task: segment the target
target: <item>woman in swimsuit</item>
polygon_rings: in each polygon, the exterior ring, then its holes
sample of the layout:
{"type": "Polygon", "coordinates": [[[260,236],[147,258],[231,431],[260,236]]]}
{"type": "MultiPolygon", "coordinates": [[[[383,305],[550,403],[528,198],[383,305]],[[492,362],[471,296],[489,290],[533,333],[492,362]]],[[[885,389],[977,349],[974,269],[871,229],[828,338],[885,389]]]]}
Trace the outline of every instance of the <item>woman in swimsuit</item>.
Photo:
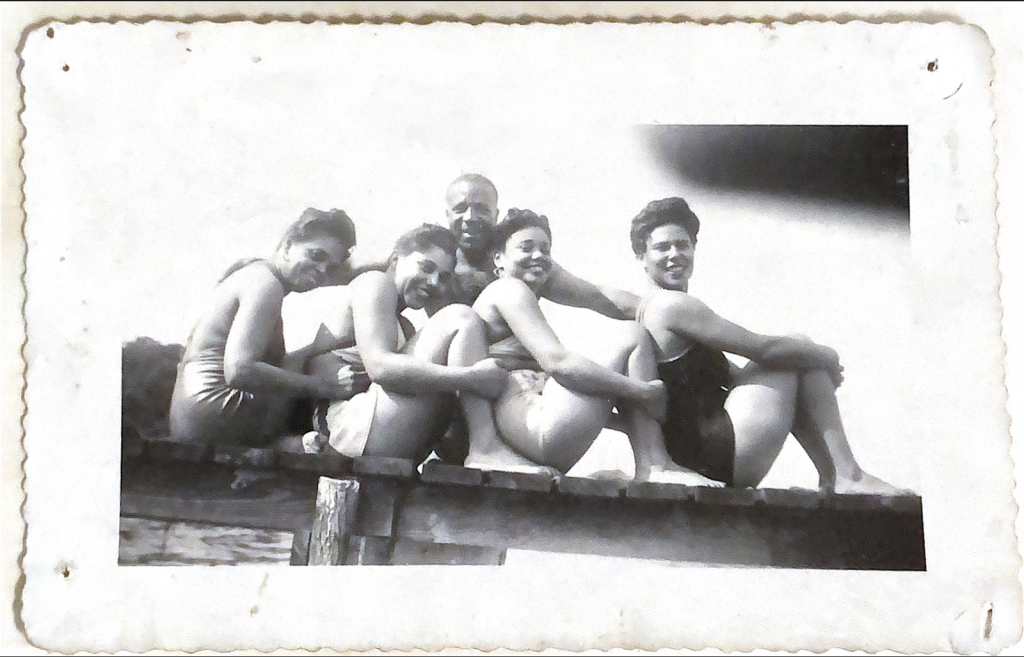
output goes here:
{"type": "Polygon", "coordinates": [[[541,312],[537,297],[551,272],[551,234],[547,219],[528,210],[511,209],[505,219],[497,225],[494,261],[498,278],[481,293],[473,307],[486,324],[490,357],[498,359],[510,372],[508,386],[494,404],[494,417],[500,439],[489,443],[471,440],[466,466],[499,469],[529,468],[538,464],[566,472],[584,455],[617,408],[634,451],[637,480],[657,479],[697,485],[717,485],[699,474],[673,464],[664,447],[658,422],[665,417],[666,391],[658,379],[652,343],[644,330],[635,322],[622,322],[622,336],[603,345],[593,361],[565,349],[541,312]]]}
{"type": "Polygon", "coordinates": [[[508,374],[494,359],[488,359],[484,324],[468,305],[450,304],[433,313],[416,333],[401,312],[405,309],[423,309],[447,294],[456,263],[456,239],[448,229],[435,225],[423,225],[400,236],[386,271],[368,271],[354,279],[343,302],[332,306],[310,349],[316,355],[309,360],[309,371],[331,377],[341,368],[354,368],[369,384],[368,389],[346,400],[319,405],[314,424],[318,431],[303,442],[305,451],[318,451],[329,447],[348,456],[384,456],[421,461],[427,456],[438,433],[447,425],[453,405],[462,408],[470,436],[483,433],[493,441],[494,428],[490,402],[504,390],[508,374]]]}
{"type": "Polygon", "coordinates": [[[301,374],[308,354],[304,351],[286,355],[281,314],[283,297],[290,292],[304,292],[344,277],[350,251],[355,244],[355,230],[352,221],[342,210],[321,211],[309,208],[288,229],[271,259],[247,259],[232,265],[218,283],[209,306],[192,331],[180,363],[170,409],[170,429],[173,440],[262,445],[283,434],[291,401],[301,397],[343,399],[353,395],[352,376],[325,378],[301,374]]]}
{"type": "Polygon", "coordinates": [[[662,427],[668,451],[678,463],[733,486],[756,487],[765,476],[792,432],[819,471],[820,487],[846,493],[897,494],[901,491],[863,471],[855,460],[844,432],[835,392],[843,376],[837,353],[802,336],[768,336],[755,334],[724,319],[686,291],[692,271],[699,221],[681,197],[651,202],[631,223],[631,245],[650,279],[650,292],[640,303],[637,319],[650,333],[656,345],[659,375],[669,390],[668,416],[662,427]],[[722,352],[734,353],[751,360],[743,369],[731,365],[722,352]]]}

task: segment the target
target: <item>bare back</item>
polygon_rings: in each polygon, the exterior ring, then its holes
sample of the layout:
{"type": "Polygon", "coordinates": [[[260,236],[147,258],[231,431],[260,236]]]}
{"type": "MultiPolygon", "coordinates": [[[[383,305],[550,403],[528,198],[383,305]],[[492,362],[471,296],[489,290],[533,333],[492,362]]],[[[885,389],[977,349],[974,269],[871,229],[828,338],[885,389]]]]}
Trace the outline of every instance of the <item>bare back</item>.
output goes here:
{"type": "Polygon", "coordinates": [[[194,327],[187,344],[183,360],[188,361],[212,354],[223,356],[227,348],[231,331],[243,296],[255,294],[265,299],[267,306],[277,306],[276,320],[271,327],[266,327],[267,338],[263,352],[257,359],[277,366],[286,353],[280,309],[285,292],[283,285],[265,261],[254,261],[229,275],[217,285],[205,311],[194,327]]]}

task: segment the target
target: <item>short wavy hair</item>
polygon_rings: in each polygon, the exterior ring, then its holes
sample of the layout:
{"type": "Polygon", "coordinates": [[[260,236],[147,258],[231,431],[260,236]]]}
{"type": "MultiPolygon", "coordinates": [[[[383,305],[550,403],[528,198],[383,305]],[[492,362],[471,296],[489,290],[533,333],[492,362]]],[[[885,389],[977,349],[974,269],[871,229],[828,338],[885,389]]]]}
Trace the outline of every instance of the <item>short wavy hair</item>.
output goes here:
{"type": "Polygon", "coordinates": [[[435,224],[424,224],[405,233],[395,242],[394,253],[399,257],[405,257],[414,252],[422,252],[433,247],[439,248],[451,257],[453,261],[457,259],[458,244],[455,236],[448,228],[435,224]]]}
{"type": "Polygon", "coordinates": [[[336,209],[324,211],[313,208],[307,208],[287,229],[284,236],[284,241],[299,242],[305,241],[317,236],[327,236],[338,240],[345,249],[350,249],[356,245],[356,232],[354,223],[344,210],[336,209]]]}
{"type": "Polygon", "coordinates": [[[549,222],[547,217],[526,209],[510,208],[503,219],[495,227],[494,245],[496,249],[503,249],[511,235],[526,228],[533,227],[539,227],[551,240],[551,232],[549,222]]]}
{"type": "Polygon", "coordinates": [[[655,229],[663,225],[672,224],[680,226],[686,230],[695,244],[700,225],[700,221],[683,198],[679,197],[671,197],[650,202],[631,222],[630,238],[633,251],[638,256],[645,252],[648,238],[655,229]]]}

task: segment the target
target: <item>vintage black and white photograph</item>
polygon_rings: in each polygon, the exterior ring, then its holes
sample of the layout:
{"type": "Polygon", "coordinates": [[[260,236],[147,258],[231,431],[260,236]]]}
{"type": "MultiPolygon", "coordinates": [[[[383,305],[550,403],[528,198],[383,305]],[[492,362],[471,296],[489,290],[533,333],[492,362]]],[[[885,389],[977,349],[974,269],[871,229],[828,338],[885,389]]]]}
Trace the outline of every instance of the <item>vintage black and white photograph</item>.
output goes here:
{"type": "MultiPolygon", "coordinates": [[[[96,596],[122,609],[141,604],[179,610],[201,598],[221,596],[220,628],[192,624],[208,603],[138,631],[97,625],[77,648],[197,648],[211,645],[257,648],[566,647],[736,647],[942,649],[933,629],[964,626],[1021,605],[1016,580],[979,575],[959,555],[995,548],[987,568],[1015,573],[1006,427],[988,405],[998,370],[998,286],[994,261],[991,162],[982,45],[968,29],[904,25],[350,25],[157,22],[50,23],[29,34],[24,47],[27,289],[46,292],[27,301],[27,573],[47,568],[82,587],[62,614],[96,596]],[[362,601],[295,620],[289,601],[348,588],[362,601]],[[48,516],[51,503],[91,526],[75,555],[48,516]],[[397,597],[416,608],[416,621],[382,644],[397,597]],[[766,626],[762,638],[737,639],[721,608],[766,626]],[[484,615],[469,627],[425,626],[466,609],[484,615]],[[702,607],[705,629],[681,628],[671,619],[702,607]],[[578,628],[559,597],[594,609],[578,628]],[[610,639],[587,634],[617,613],[622,619],[610,639]],[[73,473],[70,484],[32,496],[58,473],[73,473]],[[976,610],[976,579],[999,583],[976,610]],[[796,610],[829,621],[786,624],[796,610]],[[344,629],[313,625],[333,612],[344,629]],[[968,505],[981,531],[960,522],[968,505]],[[153,603],[135,582],[154,582],[153,603]]],[[[40,610],[64,582],[34,583],[30,574],[25,617],[45,637],[61,633],[40,610]]]]}
{"type": "MultiPolygon", "coordinates": [[[[878,420],[900,403],[901,376],[865,389],[878,376],[848,368],[838,350],[797,332],[801,319],[812,330],[842,345],[867,332],[880,311],[892,313],[885,349],[855,360],[856,368],[889,371],[907,349],[909,201],[906,126],[659,126],[557,140],[559,154],[532,151],[512,168],[506,145],[480,133],[479,142],[503,157],[476,156],[479,168],[514,190],[528,178],[536,201],[523,191],[506,202],[493,179],[474,169],[392,211],[384,194],[378,216],[359,225],[344,208],[297,208],[274,249],[227,265],[211,290],[171,315],[177,324],[194,306],[200,312],[183,345],[144,335],[125,343],[122,375],[121,565],[263,563],[322,564],[501,564],[522,549],[710,563],[821,568],[925,569],[925,546],[915,467],[898,429],[878,420]],[[624,170],[598,154],[634,150],[627,185],[587,187],[586,177],[624,170]],[[871,473],[857,460],[849,433],[867,436],[861,449],[894,485],[871,473]],[[750,307],[741,324],[712,309],[716,298],[750,307]],[[635,189],[663,189],[645,203],[635,189]],[[582,180],[560,182],[557,165],[582,180]]],[[[400,141],[383,146],[395,159],[416,162],[430,179],[432,150],[406,155],[400,141]]],[[[326,189],[345,189],[350,183],[343,176],[323,181],[326,189]]],[[[335,158],[357,160],[358,150],[339,147],[335,158]]],[[[458,156],[437,150],[440,165],[458,156]]]]}

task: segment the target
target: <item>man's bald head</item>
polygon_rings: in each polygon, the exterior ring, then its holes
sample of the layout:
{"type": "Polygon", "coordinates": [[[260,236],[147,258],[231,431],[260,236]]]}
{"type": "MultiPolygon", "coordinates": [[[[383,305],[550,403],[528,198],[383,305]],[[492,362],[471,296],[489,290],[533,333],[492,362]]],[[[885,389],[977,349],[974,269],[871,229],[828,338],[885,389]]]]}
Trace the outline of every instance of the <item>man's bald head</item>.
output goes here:
{"type": "Polygon", "coordinates": [[[462,191],[469,188],[490,194],[493,198],[494,203],[496,206],[498,194],[496,187],[492,181],[483,175],[474,173],[468,173],[460,176],[453,181],[449,186],[446,195],[446,201],[450,207],[455,196],[459,196],[462,191]]]}
{"type": "Polygon", "coordinates": [[[446,212],[451,229],[458,239],[459,245],[464,254],[471,259],[487,257],[493,228],[498,218],[497,202],[498,196],[495,185],[487,178],[479,174],[464,174],[456,179],[449,185],[446,196],[446,212]]]}

